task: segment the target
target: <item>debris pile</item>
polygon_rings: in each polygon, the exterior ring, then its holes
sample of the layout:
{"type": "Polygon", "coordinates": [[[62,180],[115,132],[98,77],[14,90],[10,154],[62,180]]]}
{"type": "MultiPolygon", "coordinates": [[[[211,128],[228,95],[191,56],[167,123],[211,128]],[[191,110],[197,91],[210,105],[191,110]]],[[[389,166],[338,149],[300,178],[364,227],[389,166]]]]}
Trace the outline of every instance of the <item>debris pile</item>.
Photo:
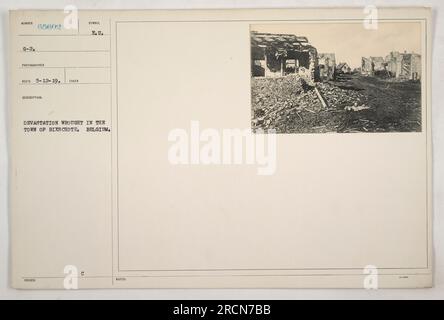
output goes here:
{"type": "Polygon", "coordinates": [[[334,109],[343,109],[357,111],[363,110],[368,108],[367,105],[368,104],[367,97],[363,94],[356,88],[341,88],[335,85],[328,83],[319,83],[318,87],[320,91],[323,96],[327,101],[328,107],[334,109]]]}
{"type": "Polygon", "coordinates": [[[316,95],[315,91],[309,86],[305,82],[299,75],[288,75],[288,76],[276,78],[252,78],[252,124],[253,130],[260,128],[265,130],[270,129],[274,129],[278,132],[288,132],[288,125],[294,125],[295,120],[302,122],[302,113],[315,113],[322,109],[320,102],[316,95]]]}
{"type": "Polygon", "coordinates": [[[252,131],[274,129],[278,133],[308,133],[331,132],[364,132],[421,131],[421,86],[419,82],[410,81],[400,82],[393,82],[373,77],[364,77],[359,74],[322,83],[317,83],[315,87],[308,85],[299,75],[289,75],[284,77],[268,78],[252,78],[252,131]]]}

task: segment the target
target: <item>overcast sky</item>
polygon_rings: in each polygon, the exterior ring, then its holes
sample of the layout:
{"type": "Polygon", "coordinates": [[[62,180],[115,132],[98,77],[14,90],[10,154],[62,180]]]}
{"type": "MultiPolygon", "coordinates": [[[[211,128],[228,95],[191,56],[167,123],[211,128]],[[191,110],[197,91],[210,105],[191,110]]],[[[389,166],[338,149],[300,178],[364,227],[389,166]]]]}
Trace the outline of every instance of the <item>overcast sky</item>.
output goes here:
{"type": "Polygon", "coordinates": [[[361,22],[352,23],[304,23],[253,25],[250,30],[261,32],[282,33],[294,34],[300,36],[306,36],[311,44],[316,47],[319,53],[335,53],[337,63],[342,62],[347,62],[352,68],[361,66],[361,57],[376,56],[380,56],[384,57],[392,51],[421,53],[421,24],[418,22],[379,22],[378,30],[366,30],[361,22]]]}

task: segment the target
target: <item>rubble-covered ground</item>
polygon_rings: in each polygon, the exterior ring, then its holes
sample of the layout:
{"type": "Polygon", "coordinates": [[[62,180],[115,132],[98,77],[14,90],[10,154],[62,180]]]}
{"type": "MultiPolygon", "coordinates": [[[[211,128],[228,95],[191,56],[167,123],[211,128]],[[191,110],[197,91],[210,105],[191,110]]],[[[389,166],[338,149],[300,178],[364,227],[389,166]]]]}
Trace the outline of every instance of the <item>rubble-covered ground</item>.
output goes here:
{"type": "Polygon", "coordinates": [[[308,86],[297,74],[278,78],[252,78],[252,129],[274,129],[279,133],[351,132],[398,132],[421,131],[421,87],[419,82],[386,80],[373,77],[366,77],[358,74],[338,77],[335,81],[325,82],[315,84],[327,104],[327,108],[323,107],[313,87],[308,86]]]}

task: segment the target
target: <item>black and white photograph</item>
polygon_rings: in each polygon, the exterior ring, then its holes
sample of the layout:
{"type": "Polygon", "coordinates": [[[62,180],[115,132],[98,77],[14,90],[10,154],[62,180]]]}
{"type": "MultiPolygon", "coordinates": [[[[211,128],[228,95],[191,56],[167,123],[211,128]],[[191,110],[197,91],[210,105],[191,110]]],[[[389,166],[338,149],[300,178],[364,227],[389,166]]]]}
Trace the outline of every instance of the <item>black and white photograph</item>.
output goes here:
{"type": "Polygon", "coordinates": [[[253,131],[262,130],[273,130],[277,133],[287,134],[296,133],[339,133],[362,132],[422,132],[421,86],[422,78],[421,23],[412,21],[380,22],[373,26],[367,26],[361,21],[338,23],[296,23],[253,25],[250,28],[251,52],[251,123],[253,131]]]}

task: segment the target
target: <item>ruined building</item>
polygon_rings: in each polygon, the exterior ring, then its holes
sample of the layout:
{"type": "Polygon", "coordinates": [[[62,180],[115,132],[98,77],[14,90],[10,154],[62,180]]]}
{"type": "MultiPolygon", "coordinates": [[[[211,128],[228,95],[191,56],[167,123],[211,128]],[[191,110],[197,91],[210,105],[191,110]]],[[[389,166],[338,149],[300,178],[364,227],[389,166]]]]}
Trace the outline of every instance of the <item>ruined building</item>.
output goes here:
{"type": "Polygon", "coordinates": [[[309,43],[307,38],[290,34],[276,34],[251,32],[251,68],[253,77],[263,76],[270,77],[282,76],[294,73],[298,74],[305,79],[309,83],[314,82],[318,65],[317,50],[309,43]]]}
{"type": "Polygon", "coordinates": [[[396,52],[392,52],[386,56],[387,71],[391,74],[390,75],[396,78],[413,80],[417,80],[421,79],[421,55],[414,53],[408,53],[406,52],[402,53],[396,52]]]}
{"type": "Polygon", "coordinates": [[[400,79],[411,80],[417,80],[421,79],[421,55],[414,53],[406,53],[392,52],[385,57],[385,59],[381,57],[369,57],[371,58],[362,57],[361,72],[365,75],[369,75],[373,76],[379,72],[383,72],[388,76],[400,79]]]}
{"type": "Polygon", "coordinates": [[[380,71],[384,71],[385,69],[385,62],[383,57],[370,57],[371,60],[373,64],[373,71],[375,72],[380,71]]]}
{"type": "Polygon", "coordinates": [[[336,63],[335,53],[319,53],[318,56],[318,64],[319,76],[320,80],[326,81],[333,80],[335,75],[336,63]]]}
{"type": "Polygon", "coordinates": [[[367,57],[362,57],[361,68],[361,73],[365,75],[375,75],[376,72],[383,71],[385,70],[385,62],[383,57],[373,57],[365,58],[367,57]]]}
{"type": "Polygon", "coordinates": [[[373,75],[373,69],[372,62],[370,58],[362,57],[361,62],[361,73],[364,75],[373,75]]]}

